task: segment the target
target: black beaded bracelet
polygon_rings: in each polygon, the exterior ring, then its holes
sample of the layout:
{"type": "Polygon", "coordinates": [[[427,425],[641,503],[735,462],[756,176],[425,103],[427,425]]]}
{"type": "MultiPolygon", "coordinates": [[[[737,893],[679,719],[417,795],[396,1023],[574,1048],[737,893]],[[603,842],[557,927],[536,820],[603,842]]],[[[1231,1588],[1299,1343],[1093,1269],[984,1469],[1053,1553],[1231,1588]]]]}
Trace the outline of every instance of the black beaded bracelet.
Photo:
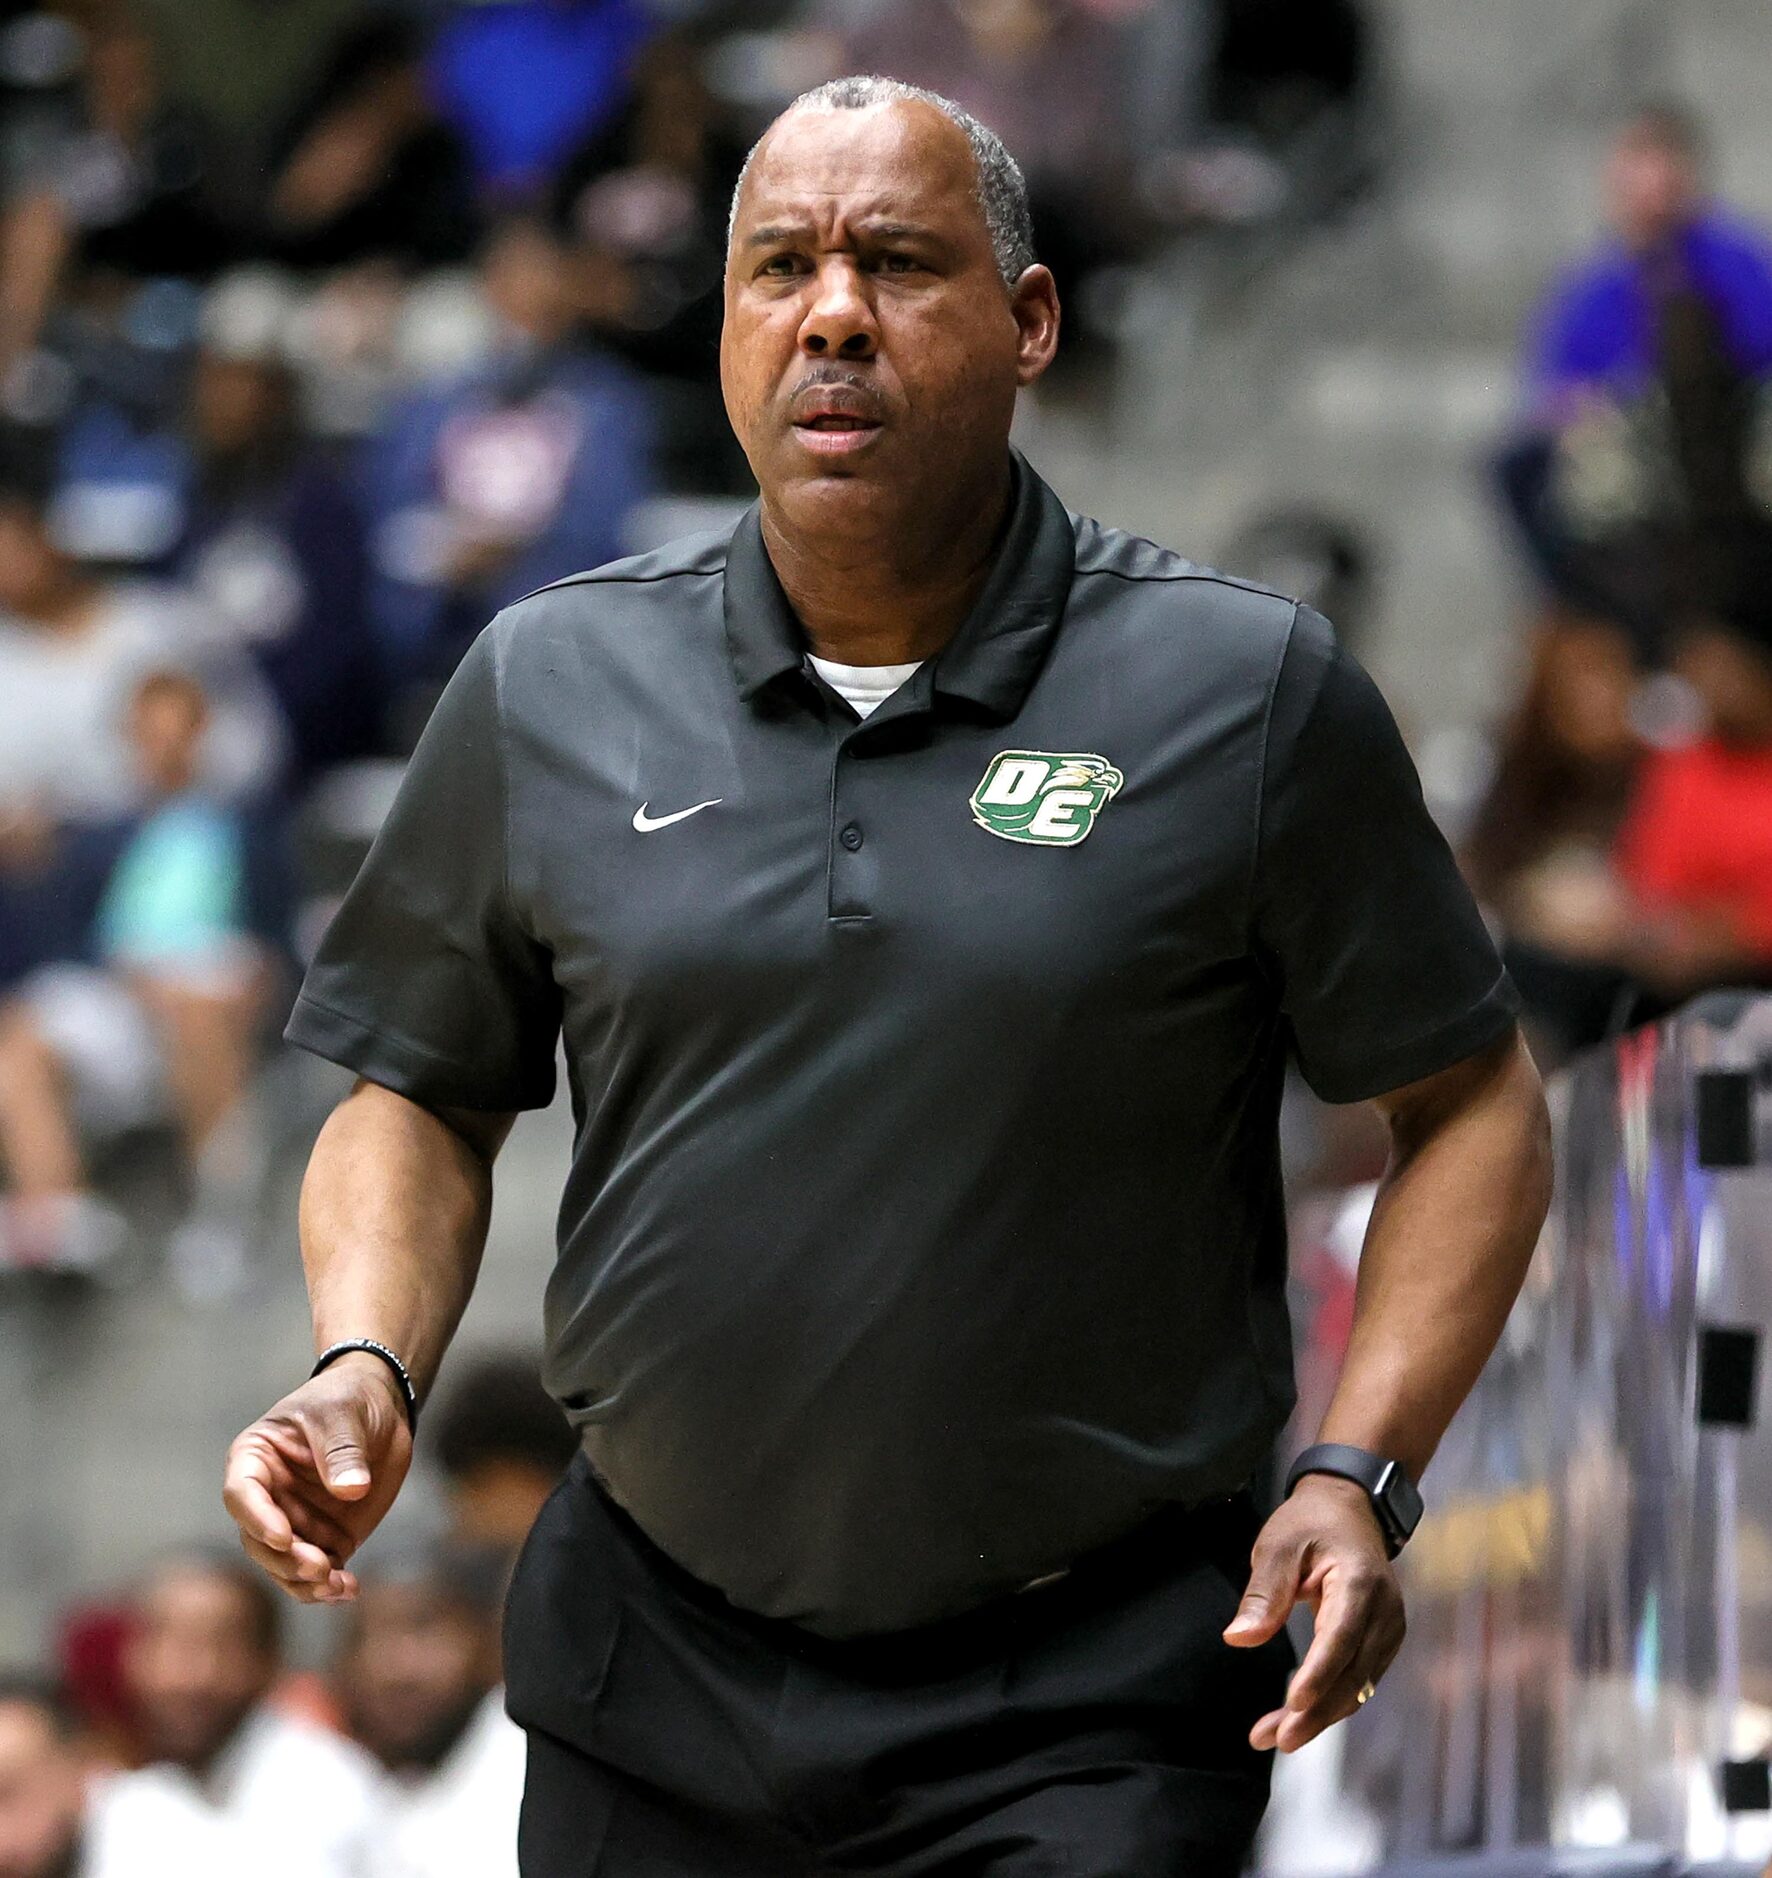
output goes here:
{"type": "Polygon", "coordinates": [[[409,1373],[401,1359],[391,1348],[374,1339],[360,1338],[336,1342],[321,1353],[310,1373],[310,1380],[343,1355],[355,1352],[367,1352],[381,1359],[394,1373],[404,1399],[410,1431],[416,1433],[418,1402],[416,1390],[409,1373]]]}

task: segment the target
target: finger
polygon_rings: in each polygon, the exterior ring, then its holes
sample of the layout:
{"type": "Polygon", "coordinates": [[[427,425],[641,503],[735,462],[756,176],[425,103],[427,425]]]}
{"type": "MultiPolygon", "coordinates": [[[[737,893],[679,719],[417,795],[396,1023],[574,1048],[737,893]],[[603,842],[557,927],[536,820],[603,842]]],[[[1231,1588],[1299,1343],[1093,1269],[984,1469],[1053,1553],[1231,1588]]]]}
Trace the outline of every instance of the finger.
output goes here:
{"type": "Polygon", "coordinates": [[[296,1539],[285,1550],[274,1550],[242,1533],[241,1543],[249,1558],[273,1577],[284,1583],[325,1583],[334,1567],[333,1563],[322,1550],[296,1539]]]}
{"type": "Polygon", "coordinates": [[[1364,1579],[1338,1573],[1330,1578],[1318,1607],[1311,1644],[1289,1686],[1285,1708],[1292,1714],[1302,1713],[1321,1701],[1326,1692],[1345,1677],[1364,1641],[1377,1587],[1364,1579]]]}
{"type": "Polygon", "coordinates": [[[361,1500],[371,1488],[371,1473],[363,1418],[353,1404],[343,1403],[326,1410],[306,1410],[299,1418],[323,1485],[333,1497],[347,1501],[361,1500]]]}
{"type": "Polygon", "coordinates": [[[1368,1681],[1376,1684],[1394,1656],[1402,1638],[1400,1602],[1382,1581],[1366,1597],[1353,1592],[1321,1661],[1313,1665],[1309,1657],[1288,1692],[1284,1715],[1277,1731],[1276,1746],[1291,1753],[1336,1722],[1346,1718],[1359,1706],[1358,1694],[1368,1681]],[[1307,1683],[1305,1670],[1313,1671],[1307,1683]]]}
{"type": "Polygon", "coordinates": [[[290,1522],[273,1493],[277,1469],[269,1453],[244,1436],[230,1452],[223,1487],[224,1506],[244,1534],[276,1552],[286,1550],[293,1536],[290,1522]]]}
{"type": "Polygon", "coordinates": [[[359,1540],[339,1518],[337,1503],[325,1504],[316,1496],[312,1496],[298,1485],[283,1496],[282,1505],[296,1537],[325,1549],[340,1565],[356,1550],[359,1540]]]}
{"type": "Polygon", "coordinates": [[[1298,1598],[1303,1549],[1292,1542],[1269,1539],[1265,1534],[1256,1543],[1251,1559],[1251,1575],[1236,1614],[1223,1633],[1226,1642],[1238,1647],[1255,1647],[1270,1640],[1284,1625],[1298,1598]]]}
{"type": "Polygon", "coordinates": [[[354,1575],[339,1569],[319,1549],[298,1544],[287,1551],[275,1551],[241,1533],[241,1544],[249,1558],[269,1575],[281,1589],[303,1602],[340,1602],[356,1597],[358,1586],[354,1575]]]}

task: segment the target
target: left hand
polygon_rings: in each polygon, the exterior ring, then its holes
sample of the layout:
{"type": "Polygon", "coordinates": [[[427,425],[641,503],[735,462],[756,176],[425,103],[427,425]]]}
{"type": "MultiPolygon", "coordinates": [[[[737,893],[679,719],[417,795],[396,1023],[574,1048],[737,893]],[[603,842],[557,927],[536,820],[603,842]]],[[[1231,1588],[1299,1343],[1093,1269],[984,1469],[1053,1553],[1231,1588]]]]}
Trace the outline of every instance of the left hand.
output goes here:
{"type": "Polygon", "coordinates": [[[1277,1635],[1298,1602],[1309,1604],[1315,1615],[1314,1640],[1288,1688],[1285,1705],[1256,1721],[1249,1738],[1252,1747],[1293,1752],[1357,1709],[1359,1692],[1366,1683],[1378,1683],[1399,1650],[1406,1630],[1403,1601],[1371,1503],[1359,1485],[1332,1475],[1307,1474],[1265,1524],[1253,1548],[1251,1577],[1235,1618],[1223,1634],[1234,1647],[1257,1647],[1277,1635]]]}

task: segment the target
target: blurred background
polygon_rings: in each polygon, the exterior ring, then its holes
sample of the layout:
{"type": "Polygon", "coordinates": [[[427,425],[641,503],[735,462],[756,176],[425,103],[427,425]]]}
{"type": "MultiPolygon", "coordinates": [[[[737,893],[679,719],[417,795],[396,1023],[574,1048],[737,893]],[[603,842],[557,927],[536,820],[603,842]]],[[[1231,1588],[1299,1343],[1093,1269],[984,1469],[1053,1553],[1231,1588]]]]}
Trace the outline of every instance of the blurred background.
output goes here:
{"type": "MultiPolygon", "coordinates": [[[[1379,679],[1412,742],[1428,796],[1507,948],[1541,1063],[1558,1071],[1560,1201],[1515,1326],[1427,1484],[1439,1517],[1409,1566],[1417,1637],[1379,1704],[1284,1771],[1262,1861],[1276,1873],[1345,1873],[1425,1857],[1646,1871],[1772,1854],[1772,1475],[1752,1438],[1772,1317],[1772,1185],[1765,1176],[1772,930],[1772,24],[1762,0],[0,0],[0,1878],[49,1878],[78,1816],[103,1874],[246,1870],[232,1834],[274,1817],[278,1856],[321,1878],[504,1874],[522,1754],[497,1708],[496,1606],[511,1550],[572,1447],[535,1380],[539,1303],[571,1124],[563,1107],[523,1120],[501,1160],[489,1256],[399,1510],[365,1555],[366,1600],[347,1618],[275,1610],[231,1555],[217,1488],[226,1441],[306,1370],[310,1346],[295,1238],[295,1187],[341,1075],[276,1041],[300,968],[374,833],[437,691],[492,611],[547,580],[733,517],[752,493],[719,403],[715,356],[726,205],[744,150],[792,94],[846,70],[879,70],[950,94],[999,131],[1023,165],[1067,315],[1058,367],[1023,403],[1018,440],[1071,506],[1317,604],[1379,679]],[[130,1775],[87,1791],[93,1757],[130,1775]]],[[[1366,1113],[1324,1109],[1298,1090],[1287,1109],[1304,1429],[1333,1375],[1383,1138],[1366,1113]]]]}

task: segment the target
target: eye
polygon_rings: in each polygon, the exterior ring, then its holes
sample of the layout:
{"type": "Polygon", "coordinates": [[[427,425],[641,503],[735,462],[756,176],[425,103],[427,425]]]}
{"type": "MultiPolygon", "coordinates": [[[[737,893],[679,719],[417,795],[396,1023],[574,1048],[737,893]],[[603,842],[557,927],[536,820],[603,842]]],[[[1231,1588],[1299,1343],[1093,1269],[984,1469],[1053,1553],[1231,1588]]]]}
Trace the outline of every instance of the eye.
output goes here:
{"type": "Polygon", "coordinates": [[[758,269],[759,276],[787,278],[801,271],[801,258],[789,251],[769,256],[758,269]]]}
{"type": "Polygon", "coordinates": [[[893,273],[906,273],[919,270],[921,263],[912,255],[903,251],[892,250],[886,252],[881,256],[878,264],[882,271],[893,273]]]}

